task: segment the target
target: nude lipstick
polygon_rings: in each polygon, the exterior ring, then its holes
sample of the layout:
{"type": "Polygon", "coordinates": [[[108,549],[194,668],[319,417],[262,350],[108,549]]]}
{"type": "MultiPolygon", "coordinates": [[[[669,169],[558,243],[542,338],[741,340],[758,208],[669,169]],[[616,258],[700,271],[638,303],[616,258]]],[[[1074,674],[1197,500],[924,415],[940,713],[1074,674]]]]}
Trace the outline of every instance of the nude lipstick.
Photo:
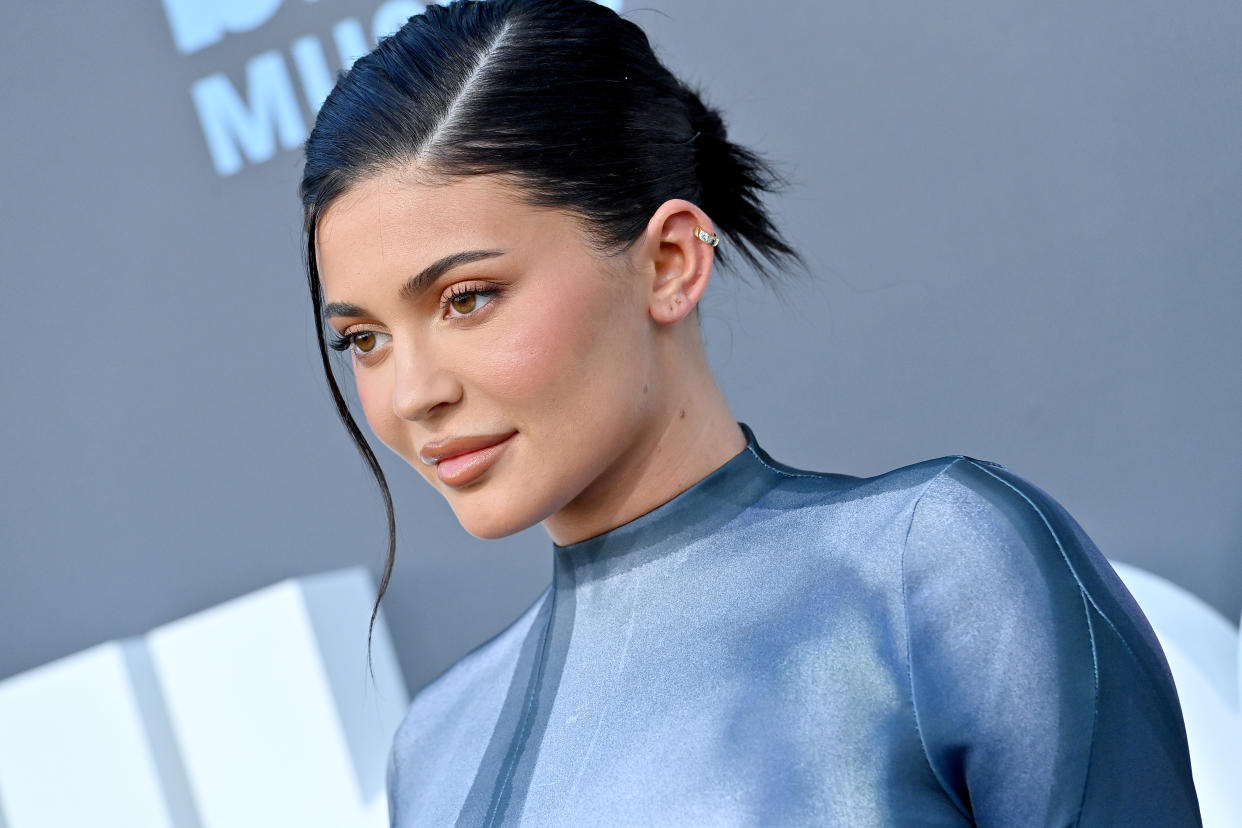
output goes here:
{"type": "Polygon", "coordinates": [[[485,435],[434,441],[423,446],[419,453],[422,462],[435,465],[437,477],[446,485],[454,488],[464,486],[478,479],[498,460],[508,446],[511,439],[517,431],[496,435],[485,435]]]}

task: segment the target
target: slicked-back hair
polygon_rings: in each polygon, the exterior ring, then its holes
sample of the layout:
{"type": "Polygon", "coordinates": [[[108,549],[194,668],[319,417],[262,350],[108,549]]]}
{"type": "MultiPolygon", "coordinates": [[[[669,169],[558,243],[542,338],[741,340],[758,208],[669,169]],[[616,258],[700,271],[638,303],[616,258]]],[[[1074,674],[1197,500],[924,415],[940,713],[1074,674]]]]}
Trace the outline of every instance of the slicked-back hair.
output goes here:
{"type": "Polygon", "coordinates": [[[784,182],[762,158],[729,140],[720,113],[704,104],[700,93],[675,78],[656,57],[644,32],[635,24],[591,0],[458,0],[448,5],[431,5],[342,74],[321,108],[305,146],[305,164],[301,184],[308,279],[322,365],[339,416],[375,478],[383,498],[388,524],[388,551],[371,617],[372,628],[395,563],[395,515],[384,472],[346,403],[332,369],[325,338],[322,289],[315,252],[317,222],[332,200],[371,175],[410,165],[439,178],[492,174],[505,176],[528,205],[566,210],[588,230],[592,245],[606,255],[625,250],[642,235],[653,213],[668,199],[681,198],[699,205],[728,242],[715,252],[722,266],[730,266],[730,246],[767,279],[789,266],[804,267],[801,258],[776,229],[761,199],[784,182]]]}

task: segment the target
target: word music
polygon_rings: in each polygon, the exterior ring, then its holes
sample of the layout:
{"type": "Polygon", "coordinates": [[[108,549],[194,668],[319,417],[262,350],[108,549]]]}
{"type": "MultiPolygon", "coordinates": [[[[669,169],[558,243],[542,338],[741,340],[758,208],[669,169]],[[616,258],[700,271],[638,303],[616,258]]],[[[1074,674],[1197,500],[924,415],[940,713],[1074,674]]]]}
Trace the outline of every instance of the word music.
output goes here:
{"type": "MultiPolygon", "coordinates": [[[[245,61],[240,90],[225,71],[214,72],[193,82],[190,91],[214,169],[220,176],[230,176],[242,170],[246,164],[259,164],[272,158],[280,150],[298,149],[308,136],[308,125],[334,84],[336,74],[329,61],[324,40],[330,40],[339,70],[347,70],[357,58],[370,51],[381,38],[394,32],[412,16],[423,12],[427,4],[405,0],[388,0],[377,7],[366,25],[356,17],[347,17],[333,25],[326,39],[312,33],[295,39],[287,49],[266,50],[245,61]]],[[[178,51],[187,55],[212,47],[229,36],[255,31],[269,22],[285,0],[161,0],[178,51]]],[[[620,12],[621,0],[601,3],[620,12]]]]}

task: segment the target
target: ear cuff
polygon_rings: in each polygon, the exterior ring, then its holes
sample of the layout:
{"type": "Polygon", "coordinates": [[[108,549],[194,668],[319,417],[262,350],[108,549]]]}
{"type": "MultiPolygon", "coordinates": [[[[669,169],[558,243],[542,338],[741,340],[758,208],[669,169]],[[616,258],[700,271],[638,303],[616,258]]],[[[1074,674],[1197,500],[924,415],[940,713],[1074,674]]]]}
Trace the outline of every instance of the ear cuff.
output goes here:
{"type": "Polygon", "coordinates": [[[720,236],[710,233],[697,225],[694,229],[694,233],[699,240],[712,246],[713,247],[718,247],[720,240],[720,236]]]}

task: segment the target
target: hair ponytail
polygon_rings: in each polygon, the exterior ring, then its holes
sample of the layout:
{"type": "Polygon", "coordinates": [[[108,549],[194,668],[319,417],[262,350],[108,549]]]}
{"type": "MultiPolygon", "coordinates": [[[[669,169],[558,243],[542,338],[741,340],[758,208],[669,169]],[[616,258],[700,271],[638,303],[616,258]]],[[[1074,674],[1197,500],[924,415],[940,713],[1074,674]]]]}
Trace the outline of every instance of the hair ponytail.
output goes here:
{"type": "MultiPolygon", "coordinates": [[[[682,83],[680,97],[687,111],[689,121],[695,132],[695,169],[700,196],[697,202],[751,266],[765,276],[770,276],[768,265],[805,267],[801,257],[783,237],[770,218],[762,200],[763,194],[782,190],[788,183],[767,162],[754,152],[729,140],[725,124],[719,111],[706,105],[698,92],[682,83]]],[[[716,252],[722,264],[729,266],[728,251],[721,249],[716,252]]]]}

